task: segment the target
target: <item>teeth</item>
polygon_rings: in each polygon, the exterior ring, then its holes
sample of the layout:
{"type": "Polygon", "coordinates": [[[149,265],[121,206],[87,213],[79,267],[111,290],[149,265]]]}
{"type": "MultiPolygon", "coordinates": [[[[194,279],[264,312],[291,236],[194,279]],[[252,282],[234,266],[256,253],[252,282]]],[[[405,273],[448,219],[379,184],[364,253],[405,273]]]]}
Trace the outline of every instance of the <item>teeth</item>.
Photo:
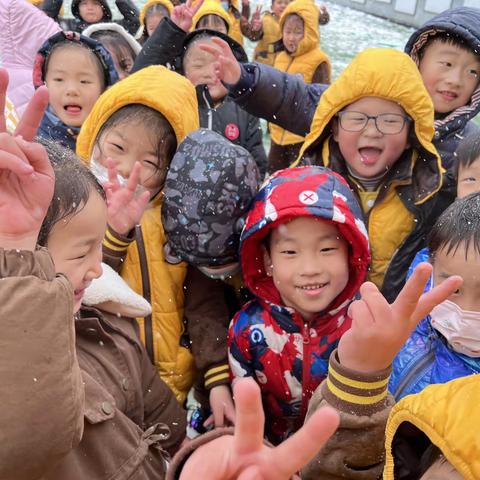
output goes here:
{"type": "Polygon", "coordinates": [[[310,285],[299,287],[300,288],[306,290],[313,290],[322,288],[326,284],[319,284],[315,285],[310,285]]]}

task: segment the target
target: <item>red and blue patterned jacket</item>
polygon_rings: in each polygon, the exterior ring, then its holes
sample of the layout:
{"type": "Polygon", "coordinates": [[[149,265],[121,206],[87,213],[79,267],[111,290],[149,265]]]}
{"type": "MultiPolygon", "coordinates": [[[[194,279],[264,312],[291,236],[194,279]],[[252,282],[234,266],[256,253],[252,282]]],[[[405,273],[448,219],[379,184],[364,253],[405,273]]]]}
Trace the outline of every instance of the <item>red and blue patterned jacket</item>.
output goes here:
{"type": "Polygon", "coordinates": [[[370,257],[367,233],[364,225],[360,208],[352,192],[343,178],[323,167],[300,167],[278,171],[260,191],[247,218],[241,239],[241,260],[245,284],[256,297],[241,310],[232,320],[229,331],[229,361],[233,379],[250,376],[260,385],[266,414],[266,434],[272,442],[277,443],[301,426],[305,416],[309,399],[316,388],[327,375],[329,355],[336,347],[341,336],[352,325],[347,313],[348,306],[355,297],[361,284],[365,279],[370,257]],[[307,323],[299,313],[283,305],[278,291],[264,269],[262,244],[271,230],[288,221],[301,216],[310,216],[335,223],[340,233],[349,244],[349,260],[350,272],[348,284],[327,309],[307,323]]]}

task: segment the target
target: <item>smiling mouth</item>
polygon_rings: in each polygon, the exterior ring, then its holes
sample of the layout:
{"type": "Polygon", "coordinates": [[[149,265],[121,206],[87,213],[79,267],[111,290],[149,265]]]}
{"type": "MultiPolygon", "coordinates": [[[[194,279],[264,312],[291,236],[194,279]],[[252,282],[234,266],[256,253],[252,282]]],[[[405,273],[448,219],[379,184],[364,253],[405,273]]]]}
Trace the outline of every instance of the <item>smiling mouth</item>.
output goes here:
{"type": "Polygon", "coordinates": [[[297,286],[298,289],[308,291],[313,291],[321,289],[325,287],[329,283],[320,283],[316,284],[312,284],[301,286],[297,286]]]}
{"type": "Polygon", "coordinates": [[[440,95],[446,100],[455,100],[458,96],[459,95],[454,92],[448,91],[439,91],[440,95]]]}
{"type": "Polygon", "coordinates": [[[380,148],[374,147],[363,147],[358,149],[358,150],[360,157],[361,162],[366,165],[374,165],[378,161],[382,151],[380,148]]]}

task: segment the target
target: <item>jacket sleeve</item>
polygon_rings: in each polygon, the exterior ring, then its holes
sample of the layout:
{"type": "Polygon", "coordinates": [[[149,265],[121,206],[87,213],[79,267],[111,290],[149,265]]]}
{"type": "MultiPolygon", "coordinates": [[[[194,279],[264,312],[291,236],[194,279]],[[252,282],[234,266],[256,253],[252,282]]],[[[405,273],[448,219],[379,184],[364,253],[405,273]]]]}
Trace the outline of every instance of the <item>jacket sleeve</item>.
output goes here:
{"type": "Polygon", "coordinates": [[[76,355],[72,289],[67,279],[62,276],[56,277],[53,263],[47,251],[43,249],[35,251],[6,251],[0,248],[0,296],[2,333],[0,343],[0,397],[2,401],[0,416],[0,479],[28,480],[42,478],[46,472],[80,442],[83,430],[84,391],[81,374],[76,355]]]}
{"type": "Polygon", "coordinates": [[[168,18],[164,18],[159,24],[151,36],[149,37],[136,59],[131,73],[133,73],[143,68],[153,65],[165,65],[169,64],[175,67],[175,60],[178,58],[182,51],[183,42],[186,36],[186,32],[181,29],[168,18]]]}
{"type": "Polygon", "coordinates": [[[262,180],[266,172],[267,164],[267,158],[263,142],[263,132],[258,118],[248,114],[248,123],[246,141],[246,145],[243,145],[252,155],[259,169],[262,180]]]}
{"type": "Polygon", "coordinates": [[[334,407],[340,415],[340,427],[318,454],[302,471],[301,480],[311,480],[320,478],[362,480],[376,480],[382,476],[384,457],[384,433],[389,413],[394,402],[387,390],[390,369],[371,374],[365,374],[353,371],[341,366],[335,350],[331,355],[327,379],[318,387],[309,403],[307,418],[320,408],[327,405],[334,407]]]}
{"type": "Polygon", "coordinates": [[[204,377],[204,387],[208,390],[218,385],[229,384],[229,371],[227,353],[227,335],[229,320],[229,315],[224,293],[224,283],[219,280],[210,279],[196,268],[189,266],[185,283],[185,295],[184,314],[191,343],[192,350],[196,365],[204,377]]]}
{"type": "Polygon", "coordinates": [[[63,0],[44,0],[41,5],[41,10],[43,11],[50,17],[57,21],[58,21],[58,19],[59,13],[63,4],[63,0]]]}
{"type": "Polygon", "coordinates": [[[130,0],[116,0],[116,4],[120,12],[124,17],[122,21],[120,22],[122,25],[130,34],[135,36],[140,26],[139,16],[139,12],[137,8],[134,3],[130,0]]]}
{"type": "Polygon", "coordinates": [[[313,75],[312,79],[312,83],[327,84],[331,83],[330,82],[330,72],[328,64],[326,62],[322,62],[316,69],[313,75]]]}
{"type": "Polygon", "coordinates": [[[241,65],[241,77],[238,83],[234,85],[226,85],[232,98],[245,110],[255,116],[276,124],[296,134],[304,136],[309,132],[311,123],[321,95],[328,86],[316,84],[306,84],[300,75],[291,75],[266,65],[255,63],[241,65]]]}
{"type": "Polygon", "coordinates": [[[127,235],[122,235],[118,233],[109,226],[108,226],[102,245],[103,261],[118,273],[121,271],[121,268],[127,254],[128,247],[135,239],[135,230],[133,230],[127,235]]]}

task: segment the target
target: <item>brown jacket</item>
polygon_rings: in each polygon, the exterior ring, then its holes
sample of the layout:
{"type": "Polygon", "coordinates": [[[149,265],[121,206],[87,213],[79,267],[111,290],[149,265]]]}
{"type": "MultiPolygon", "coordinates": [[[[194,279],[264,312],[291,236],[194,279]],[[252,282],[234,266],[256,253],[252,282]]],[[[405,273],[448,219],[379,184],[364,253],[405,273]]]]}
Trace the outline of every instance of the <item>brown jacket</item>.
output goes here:
{"type": "Polygon", "coordinates": [[[158,376],[137,336],[137,325],[135,320],[104,313],[92,308],[83,308],[74,323],[72,312],[73,302],[71,288],[63,277],[55,278],[53,265],[46,251],[28,252],[4,252],[0,250],[0,295],[3,319],[13,318],[3,324],[0,376],[3,415],[0,419],[0,437],[2,444],[0,459],[0,480],[36,479],[55,480],[99,479],[160,480],[164,478],[167,454],[176,450],[184,437],[186,425],[185,414],[168,388],[158,376]]]}

